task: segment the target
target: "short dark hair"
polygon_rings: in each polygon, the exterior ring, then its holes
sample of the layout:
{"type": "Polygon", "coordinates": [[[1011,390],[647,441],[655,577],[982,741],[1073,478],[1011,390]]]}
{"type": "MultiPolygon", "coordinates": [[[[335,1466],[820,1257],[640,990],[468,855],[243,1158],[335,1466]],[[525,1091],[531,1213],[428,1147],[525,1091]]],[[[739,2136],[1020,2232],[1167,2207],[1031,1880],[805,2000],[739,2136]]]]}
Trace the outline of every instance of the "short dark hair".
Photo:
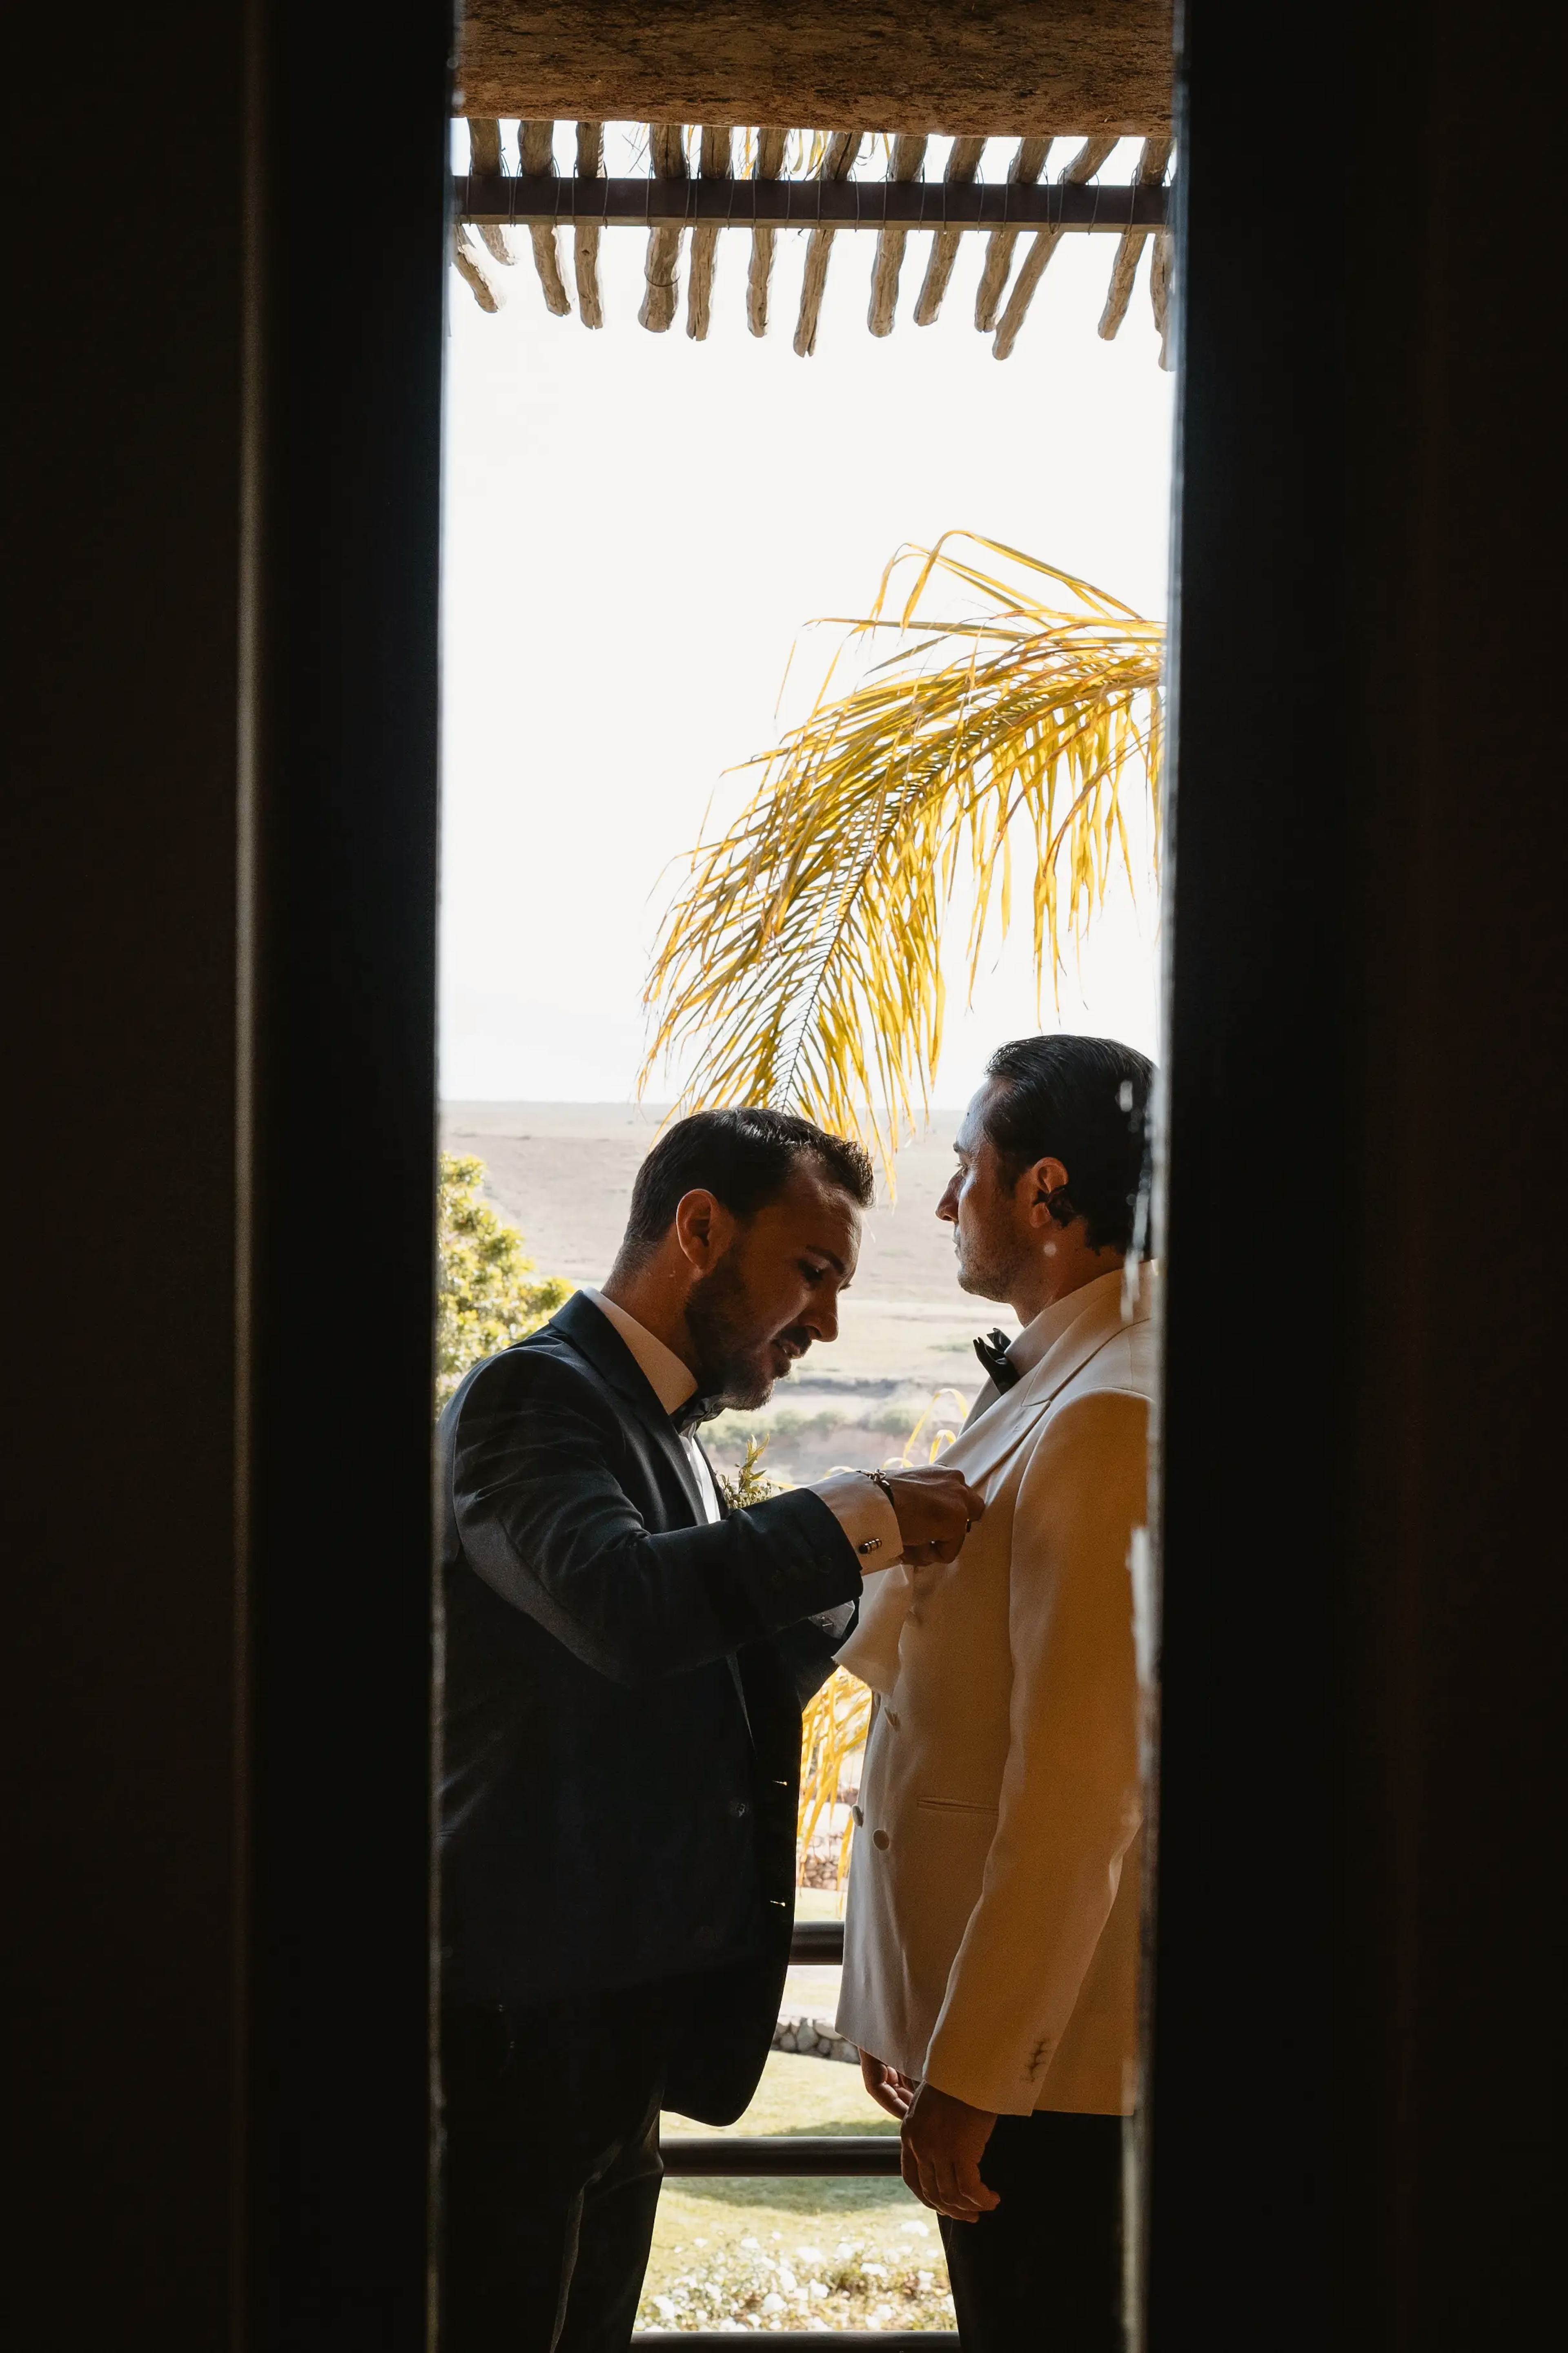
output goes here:
{"type": "Polygon", "coordinates": [[[869,1156],[859,1145],[827,1133],[803,1118],[766,1108],[739,1107],[700,1112],[674,1124],[654,1145],[636,1178],[621,1254],[634,1262],[646,1257],[669,1229],[679,1200],[692,1189],[707,1189],[736,1217],[745,1220],[780,1196],[801,1160],[814,1161],[824,1176],[865,1208],[874,1198],[874,1175],[869,1156]]]}
{"type": "Polygon", "coordinates": [[[1050,1200],[1051,1212],[1062,1225],[1082,1217],[1090,1248],[1132,1249],[1147,1155],[1149,1103],[1155,1069],[1146,1056],[1114,1040],[1058,1033],[1016,1039],[996,1050],[987,1064],[987,1075],[998,1084],[983,1123],[1011,1181],[1041,1157],[1057,1157],[1067,1169],[1068,1181],[1050,1200]]]}

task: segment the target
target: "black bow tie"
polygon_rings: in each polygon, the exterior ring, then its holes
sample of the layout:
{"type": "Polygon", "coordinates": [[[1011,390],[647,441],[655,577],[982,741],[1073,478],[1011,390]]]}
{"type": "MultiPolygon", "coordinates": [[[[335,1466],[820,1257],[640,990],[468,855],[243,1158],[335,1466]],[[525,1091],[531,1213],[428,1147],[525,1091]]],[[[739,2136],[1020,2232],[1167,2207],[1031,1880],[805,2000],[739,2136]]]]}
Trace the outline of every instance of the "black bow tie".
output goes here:
{"type": "Polygon", "coordinates": [[[999,1392],[1006,1392],[1021,1379],[1020,1370],[1013,1364],[1007,1352],[1009,1345],[1005,1335],[998,1329],[994,1329],[989,1335],[974,1338],[973,1346],[977,1358],[999,1392]]]}
{"type": "Polygon", "coordinates": [[[678,1433],[684,1436],[691,1433],[702,1423],[714,1418],[721,1409],[721,1401],[695,1393],[673,1411],[670,1418],[678,1433]]]}

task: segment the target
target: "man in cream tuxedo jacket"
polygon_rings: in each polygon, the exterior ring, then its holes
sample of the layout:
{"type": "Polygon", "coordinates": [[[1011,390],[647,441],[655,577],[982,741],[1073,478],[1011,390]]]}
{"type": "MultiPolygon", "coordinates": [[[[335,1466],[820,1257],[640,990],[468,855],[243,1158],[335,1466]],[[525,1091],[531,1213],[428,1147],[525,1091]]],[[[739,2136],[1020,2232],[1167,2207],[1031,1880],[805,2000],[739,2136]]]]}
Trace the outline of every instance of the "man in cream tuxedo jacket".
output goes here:
{"type": "Polygon", "coordinates": [[[958,1133],[958,1169],[937,1211],[954,1225],[961,1283],[1013,1306],[1024,1329],[1010,1345],[978,1344],[996,1370],[944,1461],[986,1500],[955,1562],[889,1572],[841,1658],[877,1694],[858,1813],[838,2026],[860,2051],[868,2088],[903,2122],[905,2179],[940,2214],[965,2353],[1036,2342],[1070,2353],[1120,2346],[1121,2126],[1135,2092],[1142,1787],[1131,1553],[1146,1514],[1147,1422],[1154,1384],[1153,1272],[1134,1251],[1151,1069],[1142,1056],[1109,1041],[1054,1036],[1002,1048],[958,1133]]]}

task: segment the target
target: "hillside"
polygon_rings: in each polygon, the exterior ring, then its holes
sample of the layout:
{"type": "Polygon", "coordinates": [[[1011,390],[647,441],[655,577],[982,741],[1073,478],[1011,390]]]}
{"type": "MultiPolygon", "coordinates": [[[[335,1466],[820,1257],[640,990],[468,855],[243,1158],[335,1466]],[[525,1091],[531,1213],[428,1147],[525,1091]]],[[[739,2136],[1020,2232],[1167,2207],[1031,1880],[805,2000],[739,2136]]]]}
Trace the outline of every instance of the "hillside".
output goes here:
{"type": "MultiPolygon", "coordinates": [[[[896,1201],[878,1196],[854,1288],[842,1303],[840,1340],[805,1361],[758,1420],[773,1428],[768,1462],[795,1477],[814,1477],[831,1461],[879,1460],[897,1449],[924,1402],[950,1383],[967,1399],[979,1383],[972,1336],[995,1324],[1016,1329],[1008,1312],[962,1294],[954,1280],[951,1229],[937,1220],[933,1208],[951,1170],[955,1113],[938,1112],[928,1134],[898,1155],[896,1201]]],[[[443,1145],[485,1160],[497,1208],[521,1228],[541,1271],[581,1282],[602,1281],[614,1256],[637,1168],[658,1134],[661,1106],[455,1103],[443,1107],[443,1145]]],[[[732,1457],[741,1433],[737,1417],[715,1430],[716,1452],[732,1457]]]]}

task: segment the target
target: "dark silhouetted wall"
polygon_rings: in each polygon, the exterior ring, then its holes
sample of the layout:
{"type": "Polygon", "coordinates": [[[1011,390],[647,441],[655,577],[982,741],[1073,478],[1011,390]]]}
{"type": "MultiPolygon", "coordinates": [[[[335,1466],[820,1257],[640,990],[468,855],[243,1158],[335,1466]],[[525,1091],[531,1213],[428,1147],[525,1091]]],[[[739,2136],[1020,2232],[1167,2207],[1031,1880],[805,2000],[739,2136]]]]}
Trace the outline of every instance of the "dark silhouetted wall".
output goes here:
{"type": "Polygon", "coordinates": [[[1560,1186],[1564,1158],[1563,760],[1552,684],[1564,630],[1563,375],[1532,222],[1552,200],[1555,68],[1535,14],[1382,5],[1300,11],[1189,0],[1180,533],[1165,1497],[1166,1671],[1153,2129],[1151,2345],[1436,2352],[1517,2343],[1554,2283],[1564,1948],[1558,1926],[1563,1672],[1560,1186]],[[1508,125],[1502,177],[1489,182],[1481,124],[1508,125]]]}

